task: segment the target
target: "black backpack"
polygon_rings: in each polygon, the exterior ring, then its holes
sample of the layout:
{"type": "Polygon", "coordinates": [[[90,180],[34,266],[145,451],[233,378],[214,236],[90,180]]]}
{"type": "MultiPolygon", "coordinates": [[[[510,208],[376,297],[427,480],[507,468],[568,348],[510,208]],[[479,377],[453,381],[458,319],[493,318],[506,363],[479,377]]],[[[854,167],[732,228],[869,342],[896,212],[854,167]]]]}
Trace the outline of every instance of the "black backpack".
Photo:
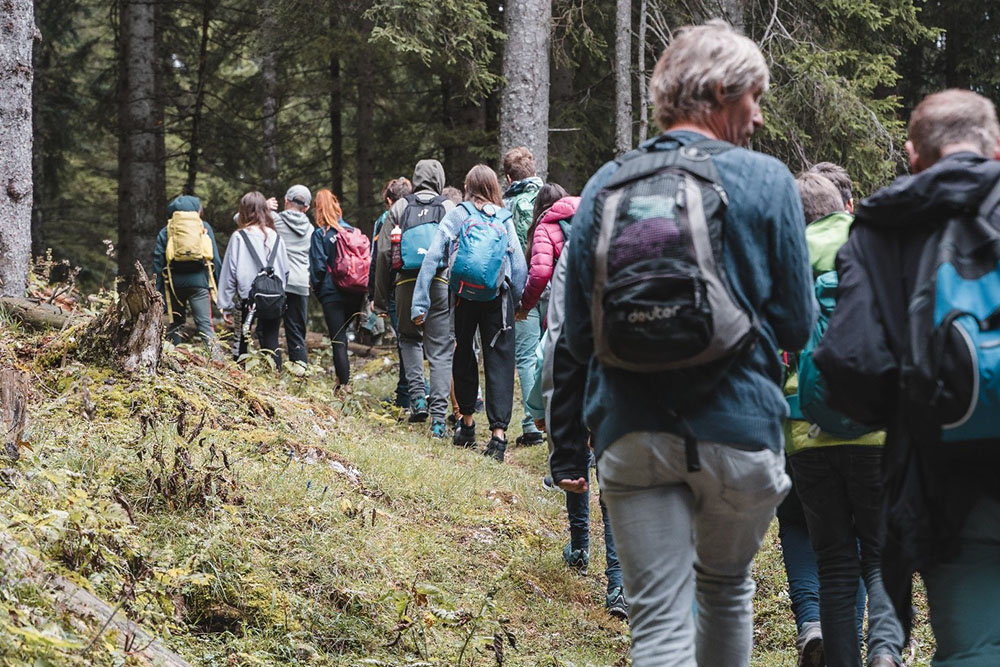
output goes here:
{"type": "Polygon", "coordinates": [[[274,262],[280,242],[280,237],[276,237],[276,242],[268,256],[266,265],[262,262],[244,229],[239,231],[258,268],[258,273],[251,285],[248,299],[257,319],[271,320],[281,318],[285,312],[286,297],[283,281],[274,273],[274,262]]]}
{"type": "MultiPolygon", "coordinates": [[[[438,194],[428,201],[424,201],[418,195],[412,194],[405,197],[406,205],[400,216],[401,238],[400,248],[403,270],[413,271],[421,269],[423,258],[435,235],[438,225],[448,212],[444,205],[448,198],[438,194]]],[[[439,267],[444,265],[443,260],[439,267]]]]}

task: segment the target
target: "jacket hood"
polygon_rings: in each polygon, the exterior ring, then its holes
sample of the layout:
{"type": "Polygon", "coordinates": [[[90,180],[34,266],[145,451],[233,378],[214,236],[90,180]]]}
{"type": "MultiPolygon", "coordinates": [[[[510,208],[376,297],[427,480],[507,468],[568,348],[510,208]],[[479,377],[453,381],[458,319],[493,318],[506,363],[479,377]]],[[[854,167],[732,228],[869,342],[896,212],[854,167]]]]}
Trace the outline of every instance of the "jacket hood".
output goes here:
{"type": "Polygon", "coordinates": [[[311,222],[306,214],[295,210],[285,210],[278,213],[277,215],[285,224],[290,231],[299,236],[302,237],[312,232],[313,227],[311,222]]]}
{"type": "Polygon", "coordinates": [[[917,174],[899,177],[889,186],[878,191],[860,203],[856,212],[857,222],[875,227],[892,228],[916,225],[924,226],[940,224],[954,215],[973,213],[1000,177],[1000,161],[992,160],[971,152],[962,152],[946,156],[926,170],[917,174]]]}
{"type": "Polygon", "coordinates": [[[543,184],[542,179],[536,176],[513,182],[502,195],[506,199],[527,192],[540,190],[543,184]]]}
{"type": "Polygon", "coordinates": [[[575,214],[580,202],[580,197],[574,196],[568,196],[558,200],[546,211],[543,214],[539,221],[539,224],[552,223],[557,223],[570,218],[575,214]]]}
{"type": "Polygon", "coordinates": [[[440,195],[445,184],[445,173],[443,167],[439,161],[432,159],[425,159],[418,162],[415,167],[412,180],[414,193],[424,190],[429,190],[440,195]]]}

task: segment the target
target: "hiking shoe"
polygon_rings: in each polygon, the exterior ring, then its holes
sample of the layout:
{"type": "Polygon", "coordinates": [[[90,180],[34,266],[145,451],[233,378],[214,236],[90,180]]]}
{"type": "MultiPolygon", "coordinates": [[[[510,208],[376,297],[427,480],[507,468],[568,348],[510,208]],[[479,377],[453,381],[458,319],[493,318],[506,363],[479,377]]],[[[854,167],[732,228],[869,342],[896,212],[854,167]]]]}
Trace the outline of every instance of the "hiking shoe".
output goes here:
{"type": "Polygon", "coordinates": [[[499,438],[495,435],[491,437],[483,454],[494,459],[499,462],[503,462],[505,457],[505,452],[507,445],[507,440],[499,438]]]}
{"type": "Polygon", "coordinates": [[[886,654],[880,654],[870,657],[867,667],[899,667],[900,663],[890,655],[886,654]]]}
{"type": "Polygon", "coordinates": [[[420,398],[413,402],[411,406],[411,411],[408,422],[412,423],[417,423],[426,421],[429,415],[426,398],[420,398]]]}
{"type": "Polygon", "coordinates": [[[565,545],[563,551],[563,557],[568,566],[582,576],[586,576],[589,563],[589,552],[583,549],[573,550],[571,541],[565,545]]]}
{"type": "Polygon", "coordinates": [[[547,491],[557,492],[561,490],[558,486],[554,481],[552,477],[547,475],[543,477],[542,484],[543,488],[547,491]]]}
{"type": "Polygon", "coordinates": [[[544,441],[544,434],[539,431],[530,431],[524,433],[516,439],[516,446],[532,446],[540,444],[544,441]]]}
{"type": "Polygon", "coordinates": [[[798,667],[825,667],[826,663],[824,654],[822,632],[819,622],[806,622],[798,635],[796,641],[796,646],[799,652],[798,667]]]}
{"type": "Polygon", "coordinates": [[[437,439],[443,439],[447,437],[448,431],[448,427],[444,421],[434,420],[431,426],[431,436],[437,439]]]}
{"type": "Polygon", "coordinates": [[[446,418],[446,422],[450,427],[455,428],[459,420],[459,418],[454,414],[449,414],[446,418]]]}
{"type": "Polygon", "coordinates": [[[473,448],[476,446],[475,437],[475,423],[466,426],[463,422],[459,421],[453,437],[453,444],[457,446],[468,448],[473,448]]]}
{"type": "Polygon", "coordinates": [[[611,616],[628,622],[628,611],[629,607],[622,586],[616,586],[608,590],[606,597],[606,609],[611,616]]]}

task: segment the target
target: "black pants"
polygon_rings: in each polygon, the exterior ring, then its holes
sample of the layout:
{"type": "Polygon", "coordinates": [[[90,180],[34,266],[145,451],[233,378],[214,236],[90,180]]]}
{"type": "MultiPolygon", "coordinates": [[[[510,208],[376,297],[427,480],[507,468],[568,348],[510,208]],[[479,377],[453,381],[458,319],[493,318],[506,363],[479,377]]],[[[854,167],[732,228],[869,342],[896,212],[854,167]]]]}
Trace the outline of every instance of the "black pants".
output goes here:
{"type": "Polygon", "coordinates": [[[362,307],[364,294],[345,293],[338,294],[339,299],[322,302],[324,316],[332,344],[335,371],[339,384],[345,385],[349,382],[350,370],[347,347],[348,339],[347,334],[351,323],[355,320],[362,307]]]}
{"type": "Polygon", "coordinates": [[[474,347],[475,335],[478,327],[482,341],[486,382],[485,404],[491,430],[508,428],[512,413],[515,367],[514,308],[513,297],[508,289],[501,296],[488,303],[457,299],[454,311],[456,346],[453,361],[453,380],[460,411],[464,416],[474,414],[479,384],[478,362],[474,347]]]}
{"type": "Polygon", "coordinates": [[[286,309],[283,319],[289,361],[300,361],[308,364],[308,358],[305,338],[307,327],[308,303],[308,295],[302,295],[290,293],[286,293],[286,309]]]}
{"type": "MultiPolygon", "coordinates": [[[[255,330],[258,341],[262,350],[270,352],[273,356],[277,370],[282,370],[282,357],[279,345],[279,333],[282,319],[278,318],[271,320],[254,318],[252,325],[255,330]]],[[[239,345],[236,355],[237,360],[247,352],[249,340],[240,331],[239,340],[239,345]]],[[[249,308],[249,301],[243,301],[241,324],[247,320],[249,308]]]]}

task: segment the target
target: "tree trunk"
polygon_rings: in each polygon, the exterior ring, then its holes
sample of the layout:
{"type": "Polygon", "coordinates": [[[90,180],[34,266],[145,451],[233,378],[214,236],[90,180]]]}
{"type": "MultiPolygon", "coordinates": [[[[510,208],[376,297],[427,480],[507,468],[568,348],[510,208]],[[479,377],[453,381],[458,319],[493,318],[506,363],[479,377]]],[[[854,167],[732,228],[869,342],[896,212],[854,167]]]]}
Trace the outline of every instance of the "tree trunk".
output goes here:
{"type": "Polygon", "coordinates": [[[441,140],[444,151],[443,167],[453,183],[459,183],[470,169],[482,160],[470,147],[474,145],[482,145],[486,129],[486,106],[481,100],[479,104],[462,94],[462,82],[458,77],[442,74],[441,92],[444,130],[441,140]]]}
{"type": "Polygon", "coordinates": [[[204,105],[209,39],[209,31],[215,0],[203,0],[202,12],[201,37],[199,52],[199,61],[197,73],[195,102],[193,111],[187,163],[187,177],[184,189],[185,193],[191,195],[195,194],[201,146],[201,123],[204,105]]]}
{"type": "Polygon", "coordinates": [[[15,318],[22,323],[35,329],[62,328],[71,315],[59,307],[49,303],[44,303],[38,300],[15,297],[0,297],[0,307],[7,315],[15,318]]]}
{"type": "Polygon", "coordinates": [[[637,73],[639,92],[639,135],[638,140],[640,144],[648,138],[648,105],[648,84],[646,74],[646,58],[647,42],[646,35],[648,18],[647,13],[647,0],[641,0],[640,7],[638,30],[637,59],[637,73]]]}
{"type": "Polygon", "coordinates": [[[165,219],[165,156],[163,118],[163,101],[160,89],[158,6],[157,0],[120,0],[119,18],[118,89],[118,124],[119,128],[118,165],[118,259],[119,275],[126,275],[136,262],[151,265],[156,232],[165,219]]]}
{"type": "Polygon", "coordinates": [[[40,106],[43,94],[44,75],[39,75],[48,71],[51,65],[51,49],[46,48],[40,39],[33,50],[34,75],[32,85],[32,125],[33,129],[32,166],[32,179],[33,189],[31,221],[31,254],[36,257],[45,255],[44,213],[43,207],[49,200],[48,195],[51,190],[47,186],[50,176],[47,172],[44,115],[40,106]]]}
{"type": "Polygon", "coordinates": [[[371,235],[374,222],[375,199],[373,182],[374,178],[373,123],[376,86],[374,82],[376,70],[373,56],[364,49],[358,53],[357,70],[357,89],[358,101],[356,117],[355,140],[356,173],[357,181],[357,207],[355,221],[364,233],[371,235]]]}
{"type": "Polygon", "coordinates": [[[503,71],[506,81],[502,96],[500,115],[500,155],[517,146],[526,146],[534,155],[537,175],[544,180],[548,172],[548,135],[550,76],[549,70],[552,6],[551,0],[522,0],[504,5],[505,29],[508,38],[504,44],[503,71]]]}
{"type": "Polygon", "coordinates": [[[32,50],[35,30],[32,0],[5,0],[0,9],[3,36],[0,40],[0,159],[0,296],[22,296],[26,288],[31,248],[32,170],[32,50]]]}
{"type": "Polygon", "coordinates": [[[632,109],[630,65],[631,57],[631,0],[616,0],[615,80],[616,100],[615,128],[615,149],[618,156],[632,149],[632,109]]]}
{"type": "Polygon", "coordinates": [[[20,451],[20,445],[27,422],[27,404],[30,387],[27,376],[20,372],[10,369],[0,369],[0,440],[3,444],[4,453],[10,460],[18,460],[20,451]]]}
{"type": "Polygon", "coordinates": [[[263,159],[262,172],[263,185],[267,196],[276,196],[278,188],[278,125],[277,118],[279,109],[277,59],[274,42],[277,31],[276,18],[270,0],[260,0],[259,7],[262,17],[259,42],[261,50],[260,72],[261,76],[262,126],[263,159]]]}
{"type": "Polygon", "coordinates": [[[141,265],[136,262],[127,287],[115,305],[102,313],[81,337],[80,351],[83,357],[106,363],[116,370],[127,373],[140,372],[155,373],[160,359],[164,334],[163,297],[149,280],[141,265]]]}
{"type": "Polygon", "coordinates": [[[741,34],[745,32],[745,10],[744,8],[745,0],[719,0],[722,18],[726,20],[741,34]]]}
{"type": "Polygon", "coordinates": [[[551,73],[551,111],[550,146],[553,159],[549,161],[547,180],[561,185],[571,192],[580,192],[580,185],[577,181],[577,166],[574,159],[575,153],[575,137],[578,133],[565,126],[567,120],[572,118],[570,111],[576,106],[574,94],[574,67],[568,62],[563,62],[561,58],[553,58],[551,73]]]}
{"type": "Polygon", "coordinates": [[[331,80],[329,113],[330,117],[331,137],[331,186],[335,194],[339,197],[343,197],[343,130],[342,117],[343,107],[340,59],[335,53],[330,59],[330,72],[331,80]]]}

